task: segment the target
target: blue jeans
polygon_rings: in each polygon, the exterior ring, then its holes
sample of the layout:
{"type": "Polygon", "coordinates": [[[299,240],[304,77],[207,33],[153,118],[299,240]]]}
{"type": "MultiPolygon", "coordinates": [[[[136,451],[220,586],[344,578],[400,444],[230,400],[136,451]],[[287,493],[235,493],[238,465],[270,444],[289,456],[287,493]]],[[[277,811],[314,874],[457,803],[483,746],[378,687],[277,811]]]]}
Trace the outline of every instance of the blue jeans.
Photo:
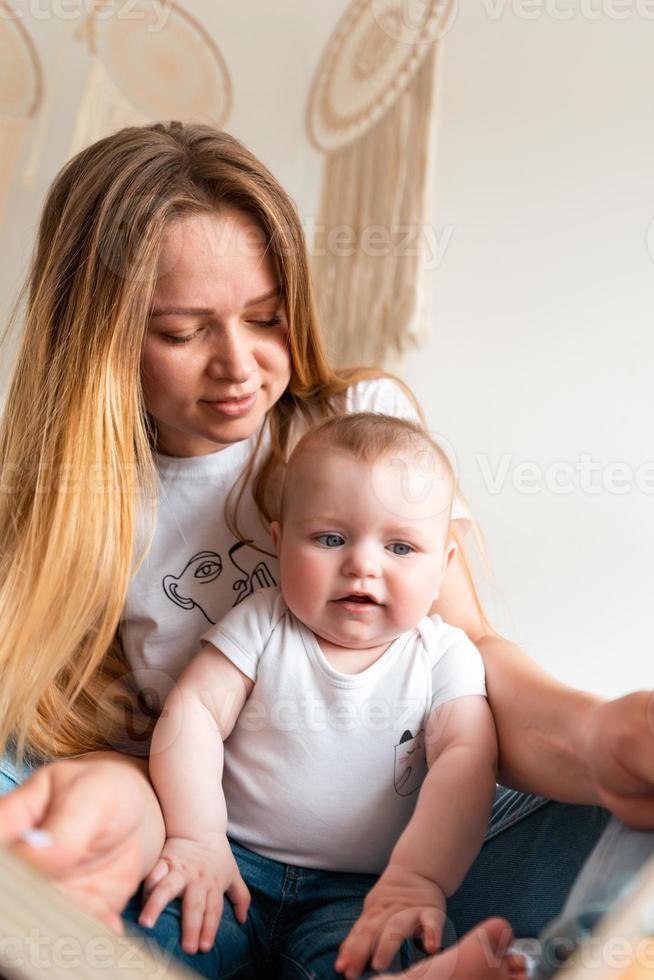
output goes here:
{"type": "MultiPolygon", "coordinates": [[[[599,839],[610,815],[599,807],[562,804],[498,787],[493,813],[483,847],[460,888],[448,901],[448,920],[444,941],[447,946],[489,915],[501,915],[510,921],[518,937],[537,937],[548,923],[558,915],[586,859],[599,839]]],[[[180,902],[176,899],[163,912],[154,930],[147,930],[201,975],[215,978],[213,952],[187,956],[179,945],[180,902]]],[[[11,788],[22,779],[8,760],[0,760],[0,792],[11,788]]],[[[140,897],[137,893],[130,902],[125,912],[125,919],[132,924],[136,919],[140,908],[140,897]]],[[[344,921],[336,931],[342,939],[350,926],[344,921]]],[[[334,956],[338,942],[334,933],[330,955],[334,956]]],[[[354,898],[350,895],[351,905],[350,918],[354,911],[354,898]]],[[[232,914],[226,899],[225,915],[232,914]]],[[[366,891],[359,896],[361,904],[366,891]]]]}
{"type": "Polygon", "coordinates": [[[7,793],[13,789],[30,775],[31,767],[28,765],[19,768],[9,755],[0,758],[0,795],[7,793]]]}
{"type": "Polygon", "coordinates": [[[445,944],[455,941],[486,917],[498,915],[510,920],[517,937],[534,937],[539,935],[550,921],[559,913],[588,856],[600,837],[610,818],[609,811],[594,806],[565,804],[498,787],[493,812],[483,847],[459,889],[448,901],[449,928],[445,938],[445,944]]]}
{"type": "MultiPolygon", "coordinates": [[[[154,933],[160,945],[206,977],[229,978],[275,977],[279,980],[343,980],[333,969],[338,947],[360,915],[364,899],[376,880],[374,875],[331,872],[288,865],[270,860],[231,842],[232,850],[242,876],[250,891],[252,900],[245,925],[238,922],[227,898],[216,941],[211,952],[188,955],[179,948],[181,906],[179,900],[168,906],[154,930],[145,929],[135,924],[141,907],[140,894],[133,897],[123,915],[145,936],[154,933]]],[[[405,942],[392,968],[399,971],[410,965],[418,954],[405,942]]]]}
{"type": "MultiPolygon", "coordinates": [[[[565,805],[499,787],[484,845],[458,892],[448,900],[448,919],[443,939],[447,947],[490,914],[504,916],[512,923],[516,936],[535,937],[557,915],[586,858],[594,846],[608,820],[608,812],[596,807],[565,805]]],[[[304,914],[301,904],[287,906],[289,933],[279,933],[282,940],[277,968],[266,968],[266,962],[257,957],[248,974],[237,968],[234,977],[261,976],[343,979],[332,971],[337,949],[361,911],[364,897],[376,878],[369,876],[336,875],[291,868],[307,885],[311,900],[321,903],[291,928],[293,915],[304,914]]],[[[223,963],[216,951],[225,942],[222,925],[213,951],[189,956],[179,947],[181,904],[177,899],[165,909],[154,930],[138,929],[146,935],[154,934],[170,953],[181,958],[193,969],[207,978],[230,976],[234,961],[223,963]]],[[[274,862],[265,862],[274,868],[270,873],[276,878],[277,904],[287,868],[274,862]]],[[[266,861],[237,846],[237,861],[249,888],[251,867],[242,864],[243,855],[266,861]]],[[[134,923],[140,911],[140,894],[132,898],[123,916],[134,923]]],[[[226,955],[231,956],[233,930],[247,929],[238,925],[226,899],[230,935],[226,955]]],[[[407,943],[402,952],[404,961],[416,955],[407,943]]],[[[261,926],[255,917],[252,930],[259,933],[261,926]]],[[[261,949],[260,940],[253,940],[252,950],[261,949]]]]}

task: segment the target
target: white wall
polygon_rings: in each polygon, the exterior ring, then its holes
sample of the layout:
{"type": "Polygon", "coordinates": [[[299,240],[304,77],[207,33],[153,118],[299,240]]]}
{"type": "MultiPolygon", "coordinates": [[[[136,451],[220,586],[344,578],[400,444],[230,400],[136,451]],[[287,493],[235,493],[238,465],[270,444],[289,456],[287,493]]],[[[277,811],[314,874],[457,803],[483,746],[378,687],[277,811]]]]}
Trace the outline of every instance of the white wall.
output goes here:
{"type": "Polygon", "coordinates": [[[654,577],[654,466],[649,469],[649,495],[634,488],[637,467],[653,459],[654,265],[647,247],[648,225],[654,216],[652,104],[654,100],[653,24],[632,12],[630,20],[586,19],[579,5],[560,0],[558,9],[577,11],[565,22],[544,14],[537,20],[523,20],[508,7],[500,20],[490,19],[480,1],[463,6],[443,49],[436,225],[453,227],[450,246],[434,280],[435,302],[434,333],[427,350],[410,359],[407,377],[429,400],[430,416],[457,446],[464,488],[485,532],[496,576],[501,624],[539,660],[567,681],[610,694],[654,682],[651,618],[654,577]],[[603,466],[590,482],[605,489],[589,494],[578,477],[572,493],[518,493],[509,476],[500,492],[492,493],[483,477],[483,454],[492,473],[505,453],[518,463],[533,460],[543,471],[557,460],[577,464],[584,453],[603,466]],[[612,493],[611,462],[625,462],[634,474],[629,493],[612,493]]]}
{"type": "MultiPolygon", "coordinates": [[[[403,372],[425,404],[433,428],[455,446],[463,487],[485,533],[495,577],[491,606],[500,626],[560,678],[605,693],[620,693],[652,682],[649,618],[654,584],[654,471],[640,470],[641,482],[649,476],[649,494],[636,487],[637,468],[654,458],[652,442],[654,343],[650,326],[654,296],[654,264],[648,250],[648,226],[654,215],[654,131],[651,124],[654,98],[653,23],[645,0],[541,0],[466,0],[442,46],[435,224],[439,234],[451,235],[442,263],[434,273],[434,327],[425,349],[409,356],[403,372]],[[586,492],[583,473],[567,479],[573,492],[524,492],[519,465],[530,461],[553,480],[552,463],[578,464],[585,453],[596,469],[584,479],[601,492],[586,492]],[[631,490],[615,493],[617,473],[608,466],[619,461],[631,469],[631,490]]],[[[325,41],[347,0],[242,0],[184,0],[184,6],[204,23],[220,45],[234,80],[235,108],[227,127],[262,157],[292,193],[308,226],[317,209],[322,157],[309,146],[303,125],[307,87],[325,41]]],[[[88,64],[83,47],[70,39],[76,25],[43,11],[57,9],[41,0],[20,3],[52,84],[58,59],[65,54],[42,158],[32,188],[17,179],[0,237],[0,303],[7,310],[27,261],[45,190],[65,158],[88,64]]]]}

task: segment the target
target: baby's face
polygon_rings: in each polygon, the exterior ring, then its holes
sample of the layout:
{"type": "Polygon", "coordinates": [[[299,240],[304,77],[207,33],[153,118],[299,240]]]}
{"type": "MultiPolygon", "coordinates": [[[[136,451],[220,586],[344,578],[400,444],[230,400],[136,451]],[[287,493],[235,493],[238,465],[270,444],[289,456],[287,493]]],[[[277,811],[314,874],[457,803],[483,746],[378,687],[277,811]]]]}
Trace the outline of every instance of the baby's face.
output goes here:
{"type": "Polygon", "coordinates": [[[389,642],[419,622],[434,601],[448,560],[448,527],[451,484],[440,463],[430,452],[394,453],[370,465],[339,449],[319,446],[308,448],[292,466],[282,527],[272,526],[280,560],[281,586],[288,608],[313,632],[332,643],[352,649],[366,649],[389,642]]]}

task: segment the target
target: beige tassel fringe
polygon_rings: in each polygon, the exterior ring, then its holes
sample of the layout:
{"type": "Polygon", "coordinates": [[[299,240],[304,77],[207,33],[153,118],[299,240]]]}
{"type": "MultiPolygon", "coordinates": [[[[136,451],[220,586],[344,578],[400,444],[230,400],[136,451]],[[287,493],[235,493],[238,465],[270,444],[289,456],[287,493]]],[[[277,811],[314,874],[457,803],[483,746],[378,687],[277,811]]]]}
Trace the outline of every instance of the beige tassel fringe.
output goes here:
{"type": "Polygon", "coordinates": [[[390,109],[363,137],[327,156],[314,253],[313,268],[322,322],[332,359],[340,366],[362,364],[395,368],[399,357],[409,348],[420,343],[427,333],[430,283],[425,227],[430,219],[429,201],[435,113],[436,43],[432,47],[412,82],[390,109]],[[348,233],[350,248],[344,247],[348,233]]]}
{"type": "Polygon", "coordinates": [[[121,94],[98,56],[94,56],[89,77],[78,112],[74,133],[69,153],[70,158],[94,142],[124,127],[134,125],[138,126],[146,124],[148,120],[121,94]]]}

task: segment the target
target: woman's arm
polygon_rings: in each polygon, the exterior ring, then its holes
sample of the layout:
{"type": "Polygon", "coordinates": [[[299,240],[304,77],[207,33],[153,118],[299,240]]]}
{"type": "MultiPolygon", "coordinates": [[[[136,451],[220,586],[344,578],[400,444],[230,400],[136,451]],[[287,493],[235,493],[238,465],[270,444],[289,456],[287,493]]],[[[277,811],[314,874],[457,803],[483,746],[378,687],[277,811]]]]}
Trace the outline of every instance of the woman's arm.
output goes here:
{"type": "Polygon", "coordinates": [[[654,742],[651,707],[652,695],[644,691],[611,702],[569,687],[551,677],[516,646],[489,629],[479,610],[459,554],[452,560],[441,585],[440,597],[431,611],[439,613],[445,621],[462,628],[479,649],[484,660],[488,696],[496,724],[499,746],[499,779],[507,786],[567,802],[603,804],[626,822],[638,826],[654,828],[654,742]]]}

